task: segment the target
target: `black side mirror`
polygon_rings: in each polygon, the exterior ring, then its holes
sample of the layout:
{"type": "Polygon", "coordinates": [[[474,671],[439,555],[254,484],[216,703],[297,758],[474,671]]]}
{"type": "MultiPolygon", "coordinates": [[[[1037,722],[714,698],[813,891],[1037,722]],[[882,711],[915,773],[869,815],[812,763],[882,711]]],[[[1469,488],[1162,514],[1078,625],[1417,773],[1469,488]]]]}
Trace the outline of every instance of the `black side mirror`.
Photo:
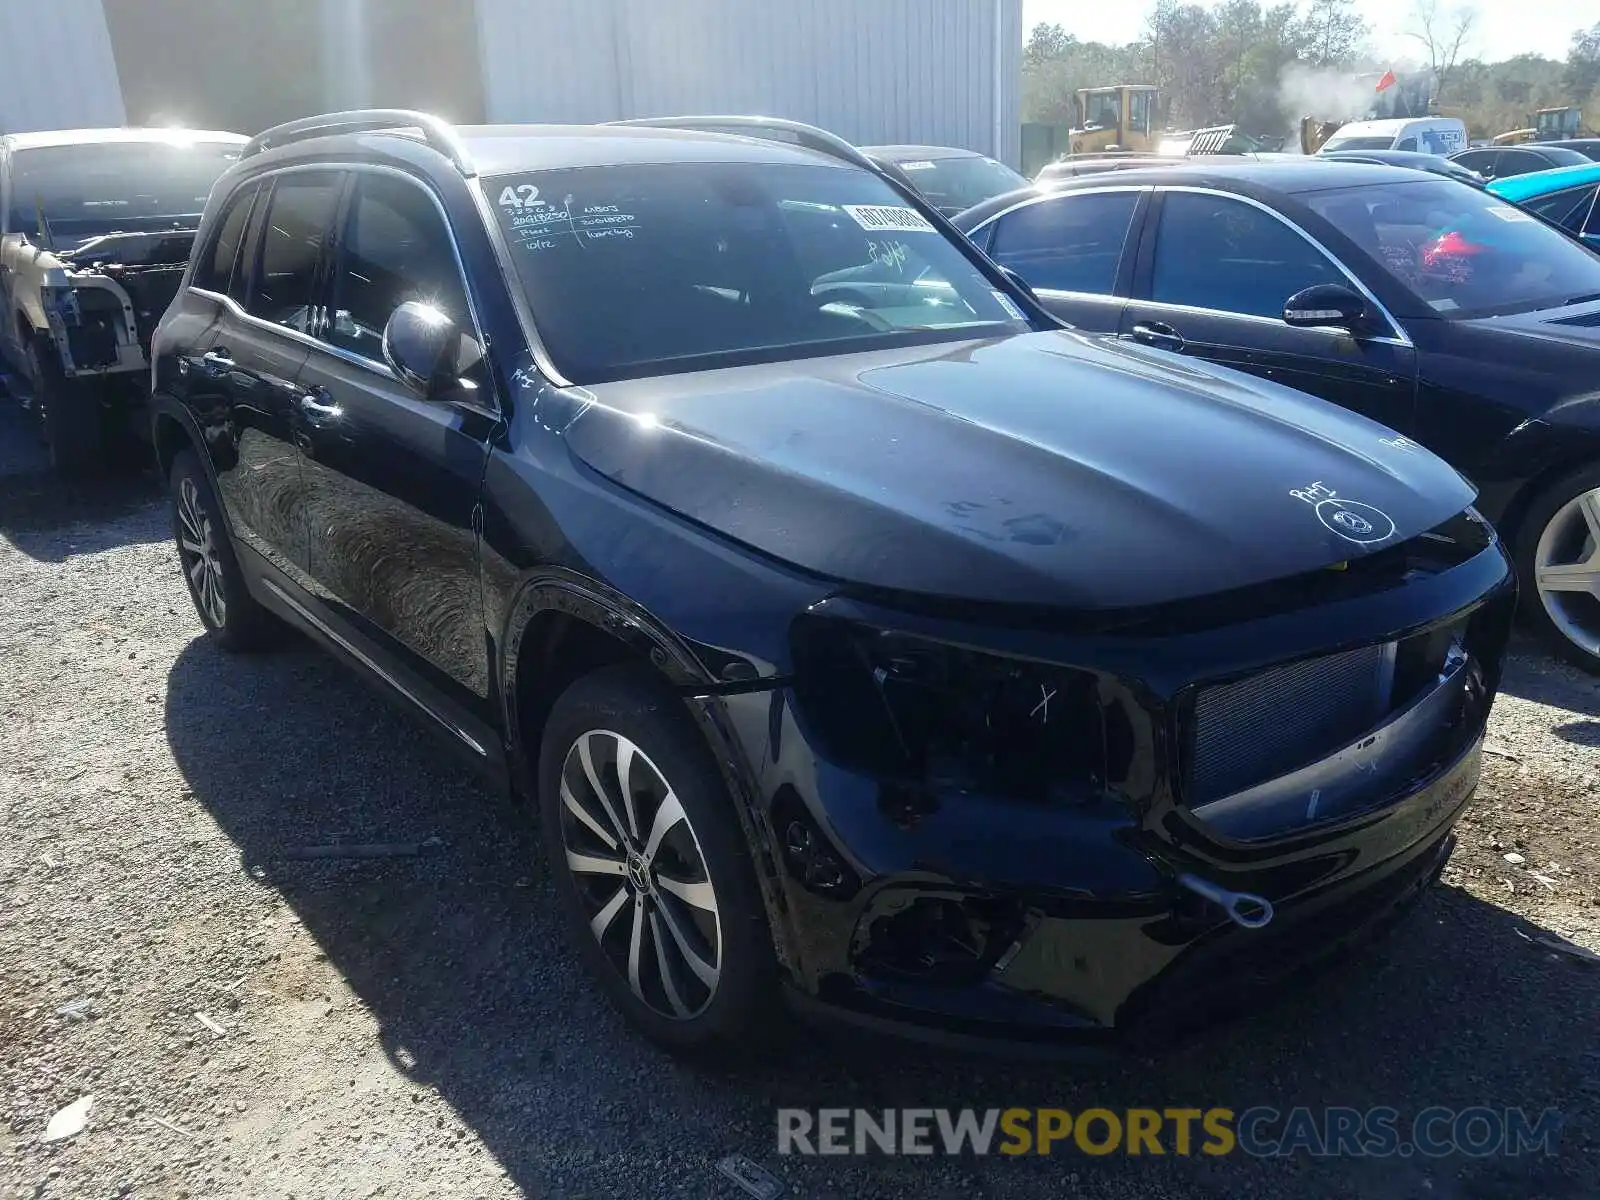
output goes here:
{"type": "Polygon", "coordinates": [[[1307,288],[1291,297],[1286,303],[1283,318],[1286,324],[1297,328],[1334,327],[1355,331],[1364,325],[1368,313],[1365,299],[1349,287],[1339,284],[1323,284],[1307,288]]]}
{"type": "Polygon", "coordinates": [[[385,360],[399,378],[424,398],[433,398],[456,388],[464,372],[474,366],[481,353],[476,340],[463,334],[446,314],[434,307],[414,301],[407,301],[399,306],[389,318],[383,333],[383,352],[385,360]]]}

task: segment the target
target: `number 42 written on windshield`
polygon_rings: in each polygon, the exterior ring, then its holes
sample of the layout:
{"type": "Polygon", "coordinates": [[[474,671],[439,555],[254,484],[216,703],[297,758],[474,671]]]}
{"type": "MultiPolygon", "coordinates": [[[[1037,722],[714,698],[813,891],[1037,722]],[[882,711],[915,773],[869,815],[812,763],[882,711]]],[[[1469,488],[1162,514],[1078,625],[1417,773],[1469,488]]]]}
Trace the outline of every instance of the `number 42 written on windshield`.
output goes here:
{"type": "Polygon", "coordinates": [[[514,186],[510,185],[504,187],[498,199],[499,206],[519,210],[528,205],[538,203],[539,189],[531,184],[523,184],[514,186]]]}

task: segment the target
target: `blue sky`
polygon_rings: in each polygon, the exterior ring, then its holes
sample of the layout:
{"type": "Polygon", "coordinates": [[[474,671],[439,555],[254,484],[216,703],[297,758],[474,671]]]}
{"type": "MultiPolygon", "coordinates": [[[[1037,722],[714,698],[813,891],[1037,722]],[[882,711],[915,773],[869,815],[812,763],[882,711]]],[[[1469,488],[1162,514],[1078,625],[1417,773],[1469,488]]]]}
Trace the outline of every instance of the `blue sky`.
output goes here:
{"type": "MultiPolygon", "coordinates": [[[[1565,58],[1573,30],[1600,18],[1600,8],[1589,10],[1572,0],[1482,0],[1476,6],[1479,18],[1464,55],[1495,61],[1528,51],[1556,58],[1565,58]]],[[[1023,0],[1024,29],[1041,22],[1059,23],[1082,40],[1123,43],[1138,37],[1154,0],[1124,0],[1119,4],[1091,4],[1078,0],[1023,0]]],[[[1417,57],[1419,43],[1405,36],[1410,0],[1357,0],[1357,7],[1366,15],[1373,30],[1373,47],[1380,57],[1417,57]]]]}

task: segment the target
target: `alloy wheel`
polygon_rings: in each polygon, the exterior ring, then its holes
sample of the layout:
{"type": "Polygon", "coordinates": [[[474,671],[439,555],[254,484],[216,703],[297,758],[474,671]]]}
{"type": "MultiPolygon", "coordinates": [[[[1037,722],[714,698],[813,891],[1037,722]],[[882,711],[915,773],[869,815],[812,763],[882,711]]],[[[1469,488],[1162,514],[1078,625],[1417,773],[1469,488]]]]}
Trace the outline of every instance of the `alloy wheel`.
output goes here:
{"type": "Polygon", "coordinates": [[[1541,533],[1534,554],[1534,577],[1539,598],[1553,624],[1572,643],[1592,655],[1600,656],[1600,488],[1582,491],[1557,510],[1541,533]]]}
{"type": "Polygon", "coordinates": [[[178,538],[180,559],[198,604],[213,626],[219,629],[225,627],[227,609],[224,591],[224,580],[215,527],[193,479],[185,476],[180,483],[177,511],[180,527],[178,538]]]}
{"type": "Polygon", "coordinates": [[[561,830],[565,861],[587,915],[590,933],[638,1000],[664,1018],[687,1021],[705,1011],[716,993],[722,965],[723,942],[717,896],[698,840],[684,808],[661,771],[635,743],[614,731],[592,730],[579,736],[566,754],[560,778],[561,830]]]}

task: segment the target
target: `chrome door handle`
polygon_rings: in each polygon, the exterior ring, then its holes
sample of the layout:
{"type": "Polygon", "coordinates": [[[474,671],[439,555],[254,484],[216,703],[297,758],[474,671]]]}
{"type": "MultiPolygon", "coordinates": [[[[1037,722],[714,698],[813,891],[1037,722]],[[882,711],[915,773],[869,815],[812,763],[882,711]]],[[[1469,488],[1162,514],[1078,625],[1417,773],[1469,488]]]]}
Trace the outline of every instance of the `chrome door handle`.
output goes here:
{"type": "Polygon", "coordinates": [[[319,388],[318,391],[306,393],[300,397],[299,405],[303,413],[315,423],[319,423],[336,420],[342,415],[342,408],[338,404],[326,402],[320,398],[328,394],[319,388]]]}
{"type": "Polygon", "coordinates": [[[1132,332],[1134,338],[1140,342],[1164,349],[1181,352],[1185,344],[1183,337],[1171,326],[1164,323],[1134,325],[1132,332]]]}
{"type": "Polygon", "coordinates": [[[237,366],[226,349],[214,349],[202,355],[201,362],[207,369],[216,373],[221,373],[232,370],[237,366]]]}

